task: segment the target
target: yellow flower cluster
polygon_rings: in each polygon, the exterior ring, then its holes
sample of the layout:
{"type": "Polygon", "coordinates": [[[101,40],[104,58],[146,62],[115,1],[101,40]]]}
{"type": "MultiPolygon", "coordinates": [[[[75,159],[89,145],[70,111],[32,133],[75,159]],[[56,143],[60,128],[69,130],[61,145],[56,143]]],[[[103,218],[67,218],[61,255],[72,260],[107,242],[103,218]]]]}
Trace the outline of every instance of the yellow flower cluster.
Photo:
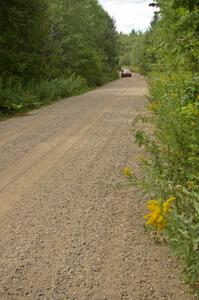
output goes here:
{"type": "Polygon", "coordinates": [[[154,226],[160,231],[164,229],[166,224],[167,214],[171,211],[171,207],[173,202],[175,198],[173,197],[171,197],[161,204],[162,203],[158,200],[152,200],[148,201],[147,207],[151,212],[144,216],[144,219],[148,219],[147,223],[145,224],[149,225],[153,225],[154,226]]]}
{"type": "Polygon", "coordinates": [[[133,172],[129,167],[125,167],[123,171],[124,171],[124,175],[129,178],[131,178],[133,176],[133,172]]]}

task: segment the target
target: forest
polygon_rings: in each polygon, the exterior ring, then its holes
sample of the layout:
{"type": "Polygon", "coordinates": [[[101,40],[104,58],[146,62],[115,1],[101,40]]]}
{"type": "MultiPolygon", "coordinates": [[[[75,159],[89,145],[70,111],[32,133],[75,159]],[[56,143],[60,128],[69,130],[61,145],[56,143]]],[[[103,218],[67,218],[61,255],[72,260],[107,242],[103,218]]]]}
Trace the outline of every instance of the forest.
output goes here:
{"type": "Polygon", "coordinates": [[[118,67],[117,57],[116,53],[117,49],[117,35],[114,22],[110,16],[104,10],[97,0],[86,0],[82,1],[72,0],[56,0],[52,1],[46,0],[1,0],[0,5],[0,51],[1,55],[0,66],[0,114],[3,115],[23,110],[28,110],[51,102],[62,97],[79,94],[89,89],[114,79],[117,75],[116,71],[118,67]]]}
{"type": "Polygon", "coordinates": [[[120,34],[119,38],[120,44],[119,59],[122,64],[131,66],[132,70],[139,72],[147,76],[149,84],[148,113],[139,118],[138,122],[149,123],[153,129],[153,134],[140,130],[135,131],[135,138],[140,147],[144,148],[146,155],[139,160],[142,175],[137,177],[129,170],[125,170],[127,177],[141,188],[149,201],[147,207],[151,212],[144,218],[148,219],[147,225],[158,232],[164,231],[166,239],[170,243],[171,248],[183,265],[187,281],[199,291],[199,72],[199,0],[157,0],[150,4],[158,8],[151,23],[150,29],[144,33],[132,31],[129,35],[120,34]],[[121,48],[126,45],[125,55],[122,55],[121,48]]]}

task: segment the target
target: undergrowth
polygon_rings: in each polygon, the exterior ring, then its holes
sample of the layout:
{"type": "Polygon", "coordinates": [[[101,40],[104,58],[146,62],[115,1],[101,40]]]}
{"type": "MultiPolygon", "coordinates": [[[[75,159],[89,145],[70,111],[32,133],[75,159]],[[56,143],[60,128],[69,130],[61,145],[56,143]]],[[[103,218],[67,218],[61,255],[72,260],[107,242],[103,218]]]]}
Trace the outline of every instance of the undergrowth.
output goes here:
{"type": "Polygon", "coordinates": [[[145,122],[147,121],[153,124],[153,133],[140,130],[136,131],[135,136],[137,143],[146,150],[146,157],[140,161],[141,170],[141,174],[140,178],[136,178],[136,182],[142,189],[149,199],[156,199],[156,208],[152,207],[154,214],[149,214],[152,218],[152,222],[147,224],[157,225],[155,229],[158,229],[158,212],[160,216],[160,210],[155,209],[171,196],[174,200],[170,212],[166,217],[164,229],[166,237],[173,251],[183,264],[186,275],[187,281],[197,289],[199,288],[199,96],[198,92],[199,88],[199,77],[195,74],[180,72],[182,73],[153,73],[150,77],[150,94],[148,107],[150,111],[149,117],[139,119],[145,122]]]}
{"type": "Polygon", "coordinates": [[[8,115],[23,111],[27,111],[31,109],[40,107],[44,105],[49,104],[56,100],[60,99],[64,97],[81,94],[89,89],[85,80],[78,76],[72,75],[67,78],[59,78],[48,80],[44,80],[40,82],[31,82],[26,85],[20,84],[22,83],[11,80],[6,82],[0,82],[0,116],[8,115]]]}

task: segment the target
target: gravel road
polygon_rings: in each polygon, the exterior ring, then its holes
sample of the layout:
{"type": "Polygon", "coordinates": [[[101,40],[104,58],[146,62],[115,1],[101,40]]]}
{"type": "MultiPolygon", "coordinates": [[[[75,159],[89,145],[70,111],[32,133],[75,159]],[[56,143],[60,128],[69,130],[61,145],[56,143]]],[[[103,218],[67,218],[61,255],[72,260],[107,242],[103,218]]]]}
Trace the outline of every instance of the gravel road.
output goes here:
{"type": "Polygon", "coordinates": [[[154,300],[158,299],[177,300],[190,300],[195,299],[188,293],[187,288],[179,279],[181,274],[166,245],[156,244],[145,232],[143,218],[145,203],[137,189],[125,185],[122,170],[125,166],[133,164],[140,151],[133,141],[131,129],[133,119],[143,111],[147,86],[142,76],[136,74],[131,78],[120,79],[88,93],[60,101],[52,105],[0,123],[0,190],[1,194],[0,209],[0,299],[16,300],[20,299],[65,300],[154,300]]]}

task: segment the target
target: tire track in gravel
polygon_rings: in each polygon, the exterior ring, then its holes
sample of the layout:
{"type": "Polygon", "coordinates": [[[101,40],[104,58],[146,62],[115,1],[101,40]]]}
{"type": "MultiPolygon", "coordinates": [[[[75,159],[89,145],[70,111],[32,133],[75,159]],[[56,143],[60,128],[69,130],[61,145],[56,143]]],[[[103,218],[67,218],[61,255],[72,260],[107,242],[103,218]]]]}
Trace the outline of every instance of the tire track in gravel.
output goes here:
{"type": "Polygon", "coordinates": [[[0,173],[0,179],[1,185],[0,189],[1,195],[1,207],[0,214],[3,214],[8,208],[12,201],[16,201],[21,196],[24,191],[28,191],[36,181],[37,181],[46,173],[50,170],[56,162],[58,160],[77,142],[81,142],[84,138],[85,133],[91,128],[94,127],[95,123],[103,116],[103,114],[111,108],[120,96],[121,94],[125,94],[125,90],[122,90],[119,95],[110,100],[114,102],[106,106],[105,110],[100,112],[95,115],[91,114],[88,118],[90,123],[86,126],[75,135],[75,130],[71,132],[71,128],[67,128],[60,136],[56,136],[47,143],[42,143],[37,146],[21,160],[16,163],[13,168],[13,164],[4,171],[0,173]],[[70,134],[68,140],[66,141],[67,134],[70,134]],[[91,122],[91,118],[95,120],[91,122]]]}
{"type": "MultiPolygon", "coordinates": [[[[18,137],[22,136],[27,133],[39,127],[39,125],[38,124],[34,126],[33,125],[32,123],[31,125],[25,128],[20,129],[20,133],[18,128],[14,130],[10,133],[5,136],[3,136],[3,140],[1,136],[0,145],[1,146],[9,142],[11,142],[18,138],[18,137]]],[[[35,123],[34,120],[33,123],[35,123]]]]}
{"type": "MultiPolygon", "coordinates": [[[[111,129],[111,131],[108,136],[105,137],[104,143],[100,148],[98,147],[95,149],[99,152],[95,152],[95,150],[92,155],[92,160],[89,161],[89,165],[90,164],[94,163],[97,159],[97,158],[103,150],[107,148],[110,143],[110,139],[109,135],[111,135],[112,136],[112,140],[114,140],[116,133],[117,130],[119,126],[119,123],[118,126],[111,129]]],[[[77,215],[69,216],[73,219],[75,219],[79,218],[84,219],[82,214],[81,215],[77,215]]],[[[96,122],[97,128],[100,128],[101,119],[99,118],[98,122],[96,122]]],[[[26,252],[34,248],[32,242],[30,248],[26,248],[26,252]]],[[[88,139],[84,147],[85,147],[89,148],[90,146],[88,145],[89,141],[88,139]]],[[[44,279],[41,273],[40,277],[40,280],[45,280],[45,272],[44,274],[44,279]]],[[[68,240],[67,242],[71,244],[74,244],[74,240],[73,242],[68,240]]],[[[60,265],[57,271],[58,273],[59,275],[60,273],[60,265]]],[[[27,278],[31,277],[31,274],[27,275],[26,273],[27,278]]],[[[107,109],[111,107],[109,107],[106,108],[105,112],[110,111],[107,109]]],[[[63,245],[61,244],[57,246],[61,248],[63,245]]],[[[85,166],[83,167],[85,168],[87,163],[84,161],[85,166]]],[[[35,247],[38,247],[37,242],[35,245],[35,247]]],[[[81,213],[81,207],[78,211],[81,213]]],[[[80,144],[82,144],[81,141],[80,139],[80,144]]],[[[42,255],[40,251],[40,256],[42,255]]],[[[74,212],[75,214],[78,212],[74,212]]],[[[44,252],[44,256],[45,258],[45,254],[44,252]]],[[[46,224],[47,226],[49,225],[47,224],[46,224]]],[[[25,253],[24,256],[26,256],[25,253]]],[[[101,165],[101,160],[100,163],[101,165]]],[[[95,133],[94,131],[93,133],[95,133]]],[[[90,137],[90,134],[89,135],[90,137]]],[[[94,147],[94,144],[93,145],[94,147]]],[[[92,211],[91,212],[92,214],[92,211]]],[[[78,230],[78,227],[77,228],[78,230]]],[[[8,283],[7,284],[8,286],[8,283]]]]}
{"type": "MultiPolygon", "coordinates": [[[[49,115],[45,113],[46,107],[45,107],[40,110],[42,112],[43,116],[39,115],[34,113],[30,113],[19,118],[23,118],[23,122],[25,122],[25,124],[21,122],[20,127],[18,123],[16,127],[12,128],[10,133],[9,127],[7,128],[5,123],[9,123],[9,121],[5,121],[0,125],[4,124],[4,132],[0,126],[0,130],[1,128],[0,135],[0,146],[2,146],[7,143],[11,143],[12,142],[18,138],[25,135],[30,132],[39,128],[40,127],[44,126],[45,122],[49,122],[48,123],[52,122],[57,118],[56,114],[52,114],[52,116],[49,116],[49,115]],[[31,118],[31,120],[28,119],[31,118]]],[[[67,104],[67,113],[70,114],[70,112],[75,110],[75,108],[79,105],[78,98],[81,96],[73,96],[73,101],[69,101],[67,104]]],[[[63,100],[60,101],[54,104],[54,106],[57,105],[57,106],[62,105],[63,100]]],[[[99,94],[100,92],[100,87],[98,92],[99,94]]],[[[84,94],[83,96],[80,97],[84,97],[84,94]]]]}
{"type": "MultiPolygon", "coordinates": [[[[10,124],[9,120],[3,122],[1,125],[3,124],[4,125],[0,132],[0,146],[1,146],[9,142],[11,142],[24,135],[34,130],[39,128],[40,126],[44,126],[45,122],[52,122],[55,118],[56,120],[56,114],[54,114],[50,115],[46,114],[46,110],[48,110],[50,106],[48,107],[44,107],[40,109],[40,114],[35,113],[36,111],[31,112],[20,117],[21,121],[21,124],[18,123],[16,117],[14,120],[13,118],[13,123],[16,122],[17,127],[12,127],[10,132],[9,124],[10,124]],[[42,114],[42,119],[41,117],[42,114]]],[[[75,103],[69,101],[67,104],[67,110],[68,114],[72,110],[78,105],[78,101],[75,103]]],[[[63,100],[60,101],[53,104],[59,106],[63,100]]],[[[78,99],[79,96],[75,96],[77,97],[73,97],[78,99]]]]}
{"type": "MultiPolygon", "coordinates": [[[[100,128],[99,124],[112,124],[110,129],[107,128],[109,132],[107,136],[105,136],[104,144],[100,147],[94,148],[95,145],[93,144],[94,151],[92,155],[92,159],[89,162],[89,164],[94,164],[96,171],[96,173],[99,172],[99,167],[101,170],[101,166],[103,166],[104,160],[100,154],[107,150],[112,145],[117,135],[117,132],[122,124],[121,119],[118,124],[112,123],[113,120],[108,119],[110,114],[107,109],[108,115],[100,119],[93,134],[96,135],[100,128]],[[111,140],[110,138],[111,135],[111,140]]],[[[83,207],[79,207],[78,210],[74,210],[72,216],[70,213],[70,218],[74,220],[78,219],[81,220],[81,223],[79,226],[75,226],[75,231],[74,236],[78,238],[74,240],[67,239],[67,244],[77,245],[80,237],[80,232],[82,231],[81,224],[83,224],[87,224],[88,220],[91,219],[94,211],[92,209],[88,210],[85,216],[83,207]]],[[[73,252],[73,256],[75,257],[75,261],[73,261],[73,266],[81,265],[81,257],[73,252]]],[[[90,279],[91,283],[88,286],[85,292],[85,299],[88,299],[89,292],[90,286],[94,280],[90,279]]],[[[100,248],[100,252],[99,253],[99,246],[97,252],[103,257],[107,255],[107,254],[104,248],[100,248]]],[[[83,255],[87,256],[87,263],[89,260],[89,256],[86,255],[85,250],[87,249],[81,249],[77,247],[75,252],[81,251],[83,255]]],[[[60,272],[62,271],[62,267],[60,270],[60,266],[58,266],[57,275],[58,279],[60,276],[60,272]]],[[[84,147],[90,148],[92,144],[89,146],[88,141],[84,147]]],[[[45,280],[41,273],[40,277],[40,281],[45,280]]],[[[84,166],[81,167],[86,170],[86,161],[84,161],[84,166]]],[[[57,248],[62,248],[63,246],[61,243],[57,248]]],[[[31,277],[31,274],[26,274],[27,278],[31,277]]],[[[77,280],[81,281],[81,273],[77,280]]],[[[105,158],[106,164],[108,164],[108,158],[105,158]]],[[[30,251],[33,247],[33,244],[31,242],[30,251]]],[[[45,257],[45,252],[43,256],[40,251],[40,256],[45,257]]],[[[97,271],[93,271],[93,279],[96,272],[97,271]]],[[[85,172],[85,181],[88,176],[85,172]]],[[[121,112],[120,114],[123,118],[124,113],[121,112]]],[[[114,119],[118,119],[117,115],[114,116],[114,119]]],[[[63,266],[63,272],[65,272],[65,266],[63,266]]],[[[82,290],[82,300],[84,293],[82,290]]],[[[38,247],[37,243],[34,247],[38,247]]],[[[109,208],[108,213],[111,211],[109,208]]],[[[27,247],[25,251],[28,251],[27,247]]],[[[48,224],[45,225],[49,227],[48,224]]],[[[46,276],[45,274],[44,272],[44,276],[46,276]]],[[[78,182],[78,177],[77,180],[78,182]]],[[[80,202],[78,205],[79,206],[80,202]]],[[[8,282],[7,285],[8,287],[8,282]]],[[[71,299],[73,298],[68,298],[71,299]]]]}

